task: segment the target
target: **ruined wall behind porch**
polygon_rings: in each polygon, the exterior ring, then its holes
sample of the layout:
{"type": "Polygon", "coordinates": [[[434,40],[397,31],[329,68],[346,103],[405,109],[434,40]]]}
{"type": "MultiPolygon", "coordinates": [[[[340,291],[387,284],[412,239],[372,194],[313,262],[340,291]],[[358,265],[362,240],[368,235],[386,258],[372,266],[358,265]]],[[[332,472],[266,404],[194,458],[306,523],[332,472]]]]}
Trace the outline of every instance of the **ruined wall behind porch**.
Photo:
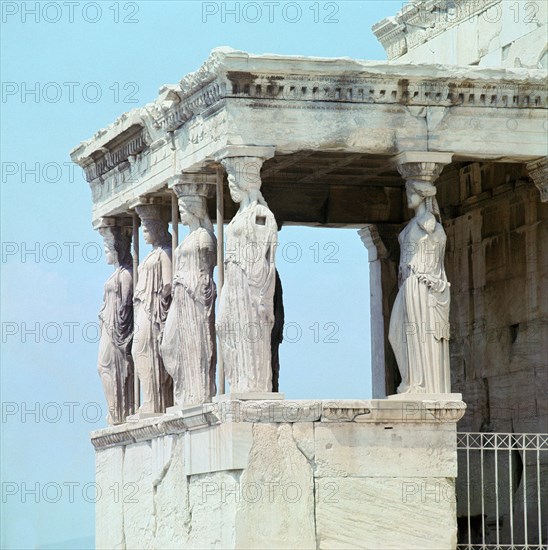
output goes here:
{"type": "Polygon", "coordinates": [[[461,392],[469,408],[459,424],[459,431],[548,432],[548,408],[545,397],[548,384],[548,298],[548,203],[542,203],[537,189],[528,177],[523,165],[495,163],[473,163],[466,165],[447,166],[438,183],[438,196],[447,235],[446,270],[451,286],[451,354],[452,390],[461,392]]]}

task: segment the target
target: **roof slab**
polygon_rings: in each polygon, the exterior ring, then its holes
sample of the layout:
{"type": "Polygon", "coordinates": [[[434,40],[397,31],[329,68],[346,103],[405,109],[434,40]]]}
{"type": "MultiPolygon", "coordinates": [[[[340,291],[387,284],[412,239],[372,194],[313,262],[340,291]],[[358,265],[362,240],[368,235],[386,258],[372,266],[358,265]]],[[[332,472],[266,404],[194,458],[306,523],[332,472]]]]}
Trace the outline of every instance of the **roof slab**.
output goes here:
{"type": "MultiPolygon", "coordinates": [[[[105,216],[125,215],[142,196],[170,197],[166,184],[172,176],[186,172],[214,173],[220,159],[236,147],[242,153],[265,150],[262,174],[264,195],[277,218],[283,223],[341,226],[352,226],[372,222],[397,223],[402,221],[400,179],[393,158],[401,152],[444,152],[452,154],[454,163],[485,161],[523,163],[545,156],[548,149],[546,70],[496,69],[363,61],[346,58],[334,59],[270,55],[254,55],[228,48],[216,48],[199,70],[184,77],[178,84],[162,86],[155,101],[125,114],[71,151],[71,158],[82,167],[92,190],[94,222],[105,216]]],[[[237,206],[225,200],[225,219],[231,218],[237,206]]]]}

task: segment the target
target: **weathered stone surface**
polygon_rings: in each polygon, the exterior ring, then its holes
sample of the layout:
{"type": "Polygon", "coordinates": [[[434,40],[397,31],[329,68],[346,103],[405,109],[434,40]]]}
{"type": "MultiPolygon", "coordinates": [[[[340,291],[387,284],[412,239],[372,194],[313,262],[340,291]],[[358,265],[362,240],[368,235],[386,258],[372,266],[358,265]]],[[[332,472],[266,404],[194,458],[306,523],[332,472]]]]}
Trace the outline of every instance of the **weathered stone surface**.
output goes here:
{"type": "Polygon", "coordinates": [[[127,446],[124,453],[123,476],[124,497],[123,502],[123,521],[126,549],[151,549],[155,547],[154,542],[156,517],[154,507],[154,500],[152,480],[152,450],[150,441],[146,441],[127,446]]]}
{"type": "Polygon", "coordinates": [[[406,5],[393,17],[382,20],[374,26],[373,30],[387,51],[389,58],[401,63],[420,62],[436,62],[453,65],[463,65],[478,64],[489,67],[537,67],[541,64],[546,32],[547,10],[546,3],[516,5],[500,0],[458,1],[451,4],[441,0],[437,1],[420,0],[406,5]]]}
{"type": "Polygon", "coordinates": [[[315,427],[316,463],[316,477],[421,477],[425,476],[444,477],[453,477],[457,476],[456,463],[456,439],[454,423],[426,427],[419,424],[371,425],[365,430],[357,423],[322,424],[315,427]]]}
{"type": "Polygon", "coordinates": [[[292,433],[292,426],[288,424],[256,424],[253,429],[254,443],[250,453],[248,468],[243,471],[240,482],[242,500],[236,515],[236,547],[244,549],[272,548],[273,544],[280,549],[315,548],[314,488],[313,479],[313,470],[310,462],[298,447],[292,433]]]}
{"type": "MultiPolygon", "coordinates": [[[[216,413],[217,424],[210,425],[210,414],[196,407],[179,412],[195,420],[186,424],[187,417],[167,415],[94,432],[97,449],[97,479],[107,497],[112,486],[121,486],[116,499],[102,498],[97,505],[98,547],[127,549],[230,548],[422,548],[450,549],[453,535],[454,503],[450,500],[456,469],[455,423],[465,409],[454,409],[445,401],[414,402],[391,399],[317,402],[290,402],[294,421],[268,422],[262,417],[254,419],[242,414],[234,415],[236,402],[224,403],[231,414],[216,413]],[[403,520],[400,537],[394,527],[394,509],[403,520]],[[410,521],[416,515],[420,530],[411,530],[410,521]],[[300,418],[314,411],[315,421],[300,418]]],[[[278,415],[285,402],[274,401],[278,415]]]]}
{"type": "Polygon", "coordinates": [[[189,495],[189,483],[184,461],[184,436],[178,435],[156,439],[152,443],[153,457],[157,458],[153,463],[153,474],[152,478],[155,518],[155,547],[159,549],[176,549],[185,545],[192,528],[192,510],[189,495]]]}
{"type": "Polygon", "coordinates": [[[456,283],[452,285],[451,336],[451,366],[454,391],[461,391],[469,409],[460,425],[460,430],[525,432],[543,430],[536,419],[542,412],[535,403],[546,401],[532,398],[545,385],[536,382],[536,372],[546,372],[546,347],[548,327],[544,321],[548,306],[541,296],[548,264],[545,245],[547,206],[541,202],[533,183],[528,182],[522,167],[511,165],[504,167],[490,163],[483,163],[478,166],[475,185],[470,185],[466,175],[461,173],[462,196],[458,199],[452,198],[451,191],[458,183],[451,173],[441,175],[438,185],[441,209],[449,212],[461,201],[478,200],[461,207],[444,221],[449,245],[446,261],[447,277],[456,283]]]}
{"type": "MultiPolygon", "coordinates": [[[[138,198],[152,194],[168,196],[164,185],[173,175],[212,169],[211,159],[218,158],[229,143],[248,144],[275,150],[276,156],[294,156],[292,164],[300,165],[301,155],[313,151],[335,165],[314,175],[317,165],[311,165],[310,175],[292,181],[292,194],[287,194],[286,180],[272,195],[284,222],[362,225],[368,222],[402,223],[400,206],[393,185],[394,172],[386,172],[388,157],[403,151],[455,152],[465,158],[531,161],[546,154],[544,71],[537,69],[492,69],[481,67],[441,67],[442,55],[430,60],[432,65],[409,64],[251,54],[224,48],[214,50],[200,70],[184,79],[184,85],[166,85],[158,98],[144,108],[131,110],[71,152],[73,160],[83,167],[93,192],[94,220],[128,210],[138,198]],[[337,170],[337,163],[344,152],[342,168],[358,156],[363,157],[365,173],[355,177],[337,170]],[[343,197],[364,197],[357,204],[370,202],[372,195],[379,210],[348,208],[343,197]],[[316,197],[314,211],[306,213],[292,203],[293,197],[316,197]],[[327,219],[322,205],[329,194],[333,205],[329,207],[327,219]],[[508,121],[515,121],[519,127],[509,132],[508,121]],[[171,146],[178,150],[174,166],[171,146]],[[353,185],[332,186],[335,181],[341,184],[352,181],[353,185]],[[344,85],[339,75],[345,75],[344,85]]],[[[233,205],[225,200],[225,220],[235,215],[233,205]]],[[[283,176],[278,170],[273,181],[283,176]]]]}
{"type": "Polygon", "coordinates": [[[296,422],[291,425],[293,438],[297,447],[306,458],[306,459],[313,462],[315,455],[315,428],[316,424],[304,422],[296,422]]]}
{"type": "Polygon", "coordinates": [[[97,550],[110,549],[125,549],[123,501],[125,496],[123,476],[123,467],[125,447],[119,446],[96,451],[96,482],[101,494],[96,503],[96,546],[97,550]]]}
{"type": "Polygon", "coordinates": [[[239,470],[247,467],[249,454],[253,443],[252,424],[248,422],[227,422],[216,426],[194,430],[186,433],[185,462],[188,473],[190,475],[227,470],[239,470]]]}
{"type": "Polygon", "coordinates": [[[222,550],[229,548],[236,548],[235,543],[236,514],[240,501],[239,487],[241,471],[227,471],[191,476],[189,486],[189,497],[192,509],[191,524],[192,528],[188,540],[188,548],[207,549],[211,548],[222,550]]]}
{"type": "Polygon", "coordinates": [[[351,549],[360,548],[384,550],[435,550],[455,548],[457,531],[454,489],[452,480],[433,477],[429,479],[402,476],[398,478],[324,478],[316,480],[316,491],[317,549],[351,549]]]}

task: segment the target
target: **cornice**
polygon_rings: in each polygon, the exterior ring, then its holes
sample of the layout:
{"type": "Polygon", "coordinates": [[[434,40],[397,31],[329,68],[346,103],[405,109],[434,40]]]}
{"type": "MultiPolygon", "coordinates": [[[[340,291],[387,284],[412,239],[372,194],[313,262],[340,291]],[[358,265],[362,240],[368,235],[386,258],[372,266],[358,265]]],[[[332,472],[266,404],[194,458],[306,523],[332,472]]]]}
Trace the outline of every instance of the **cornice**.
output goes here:
{"type": "Polygon", "coordinates": [[[425,395],[425,400],[418,400],[417,396],[409,398],[399,396],[395,399],[371,400],[299,400],[295,401],[277,400],[246,401],[234,400],[209,403],[184,409],[167,414],[97,430],[91,433],[91,441],[96,450],[116,446],[121,446],[154,439],[166,435],[182,433],[225,423],[296,423],[301,422],[344,423],[353,422],[362,424],[366,423],[415,424],[419,423],[454,424],[464,415],[467,406],[462,402],[460,394],[441,394],[434,396],[425,395]]]}
{"type": "Polygon", "coordinates": [[[254,55],[228,48],[219,48],[214,50],[202,66],[182,79],[179,84],[163,86],[154,102],[124,114],[71,152],[71,159],[86,170],[86,177],[90,183],[99,181],[110,171],[124,171],[141,156],[172,140],[174,134],[208,118],[225,107],[227,101],[243,100],[258,108],[299,105],[314,109],[340,109],[343,104],[354,105],[367,104],[417,106],[459,106],[489,108],[546,108],[546,70],[500,69],[419,64],[400,64],[339,58],[323,58],[271,55],[254,55]]]}

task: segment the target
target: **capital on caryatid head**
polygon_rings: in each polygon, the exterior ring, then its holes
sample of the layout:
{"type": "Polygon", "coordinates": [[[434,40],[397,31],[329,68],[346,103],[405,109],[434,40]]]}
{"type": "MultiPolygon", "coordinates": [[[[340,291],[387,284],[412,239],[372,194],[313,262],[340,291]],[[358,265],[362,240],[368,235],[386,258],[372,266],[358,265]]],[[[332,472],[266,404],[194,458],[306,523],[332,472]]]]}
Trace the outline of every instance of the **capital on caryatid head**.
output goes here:
{"type": "Polygon", "coordinates": [[[273,157],[275,152],[275,147],[251,146],[227,146],[216,155],[216,160],[221,163],[224,167],[230,180],[234,181],[237,185],[243,189],[254,188],[260,188],[261,182],[260,172],[263,164],[266,160],[273,157]]]}
{"type": "Polygon", "coordinates": [[[221,160],[221,163],[225,168],[228,177],[229,185],[234,184],[243,191],[248,191],[252,189],[260,190],[262,183],[260,172],[264,161],[262,158],[256,157],[243,156],[241,157],[229,157],[221,160]]]}
{"type": "Polygon", "coordinates": [[[451,163],[452,159],[452,153],[432,152],[404,152],[397,155],[394,159],[398,171],[405,180],[416,180],[432,184],[436,181],[445,166],[451,163]]]}
{"type": "Polygon", "coordinates": [[[179,199],[186,196],[203,196],[207,198],[212,198],[215,192],[216,178],[216,172],[211,172],[202,171],[200,172],[185,172],[171,177],[167,183],[169,189],[173,190],[176,195],[179,199]]]}
{"type": "Polygon", "coordinates": [[[544,157],[528,163],[527,162],[526,168],[530,176],[538,189],[540,193],[542,202],[548,202],[548,157],[544,157]]]}

